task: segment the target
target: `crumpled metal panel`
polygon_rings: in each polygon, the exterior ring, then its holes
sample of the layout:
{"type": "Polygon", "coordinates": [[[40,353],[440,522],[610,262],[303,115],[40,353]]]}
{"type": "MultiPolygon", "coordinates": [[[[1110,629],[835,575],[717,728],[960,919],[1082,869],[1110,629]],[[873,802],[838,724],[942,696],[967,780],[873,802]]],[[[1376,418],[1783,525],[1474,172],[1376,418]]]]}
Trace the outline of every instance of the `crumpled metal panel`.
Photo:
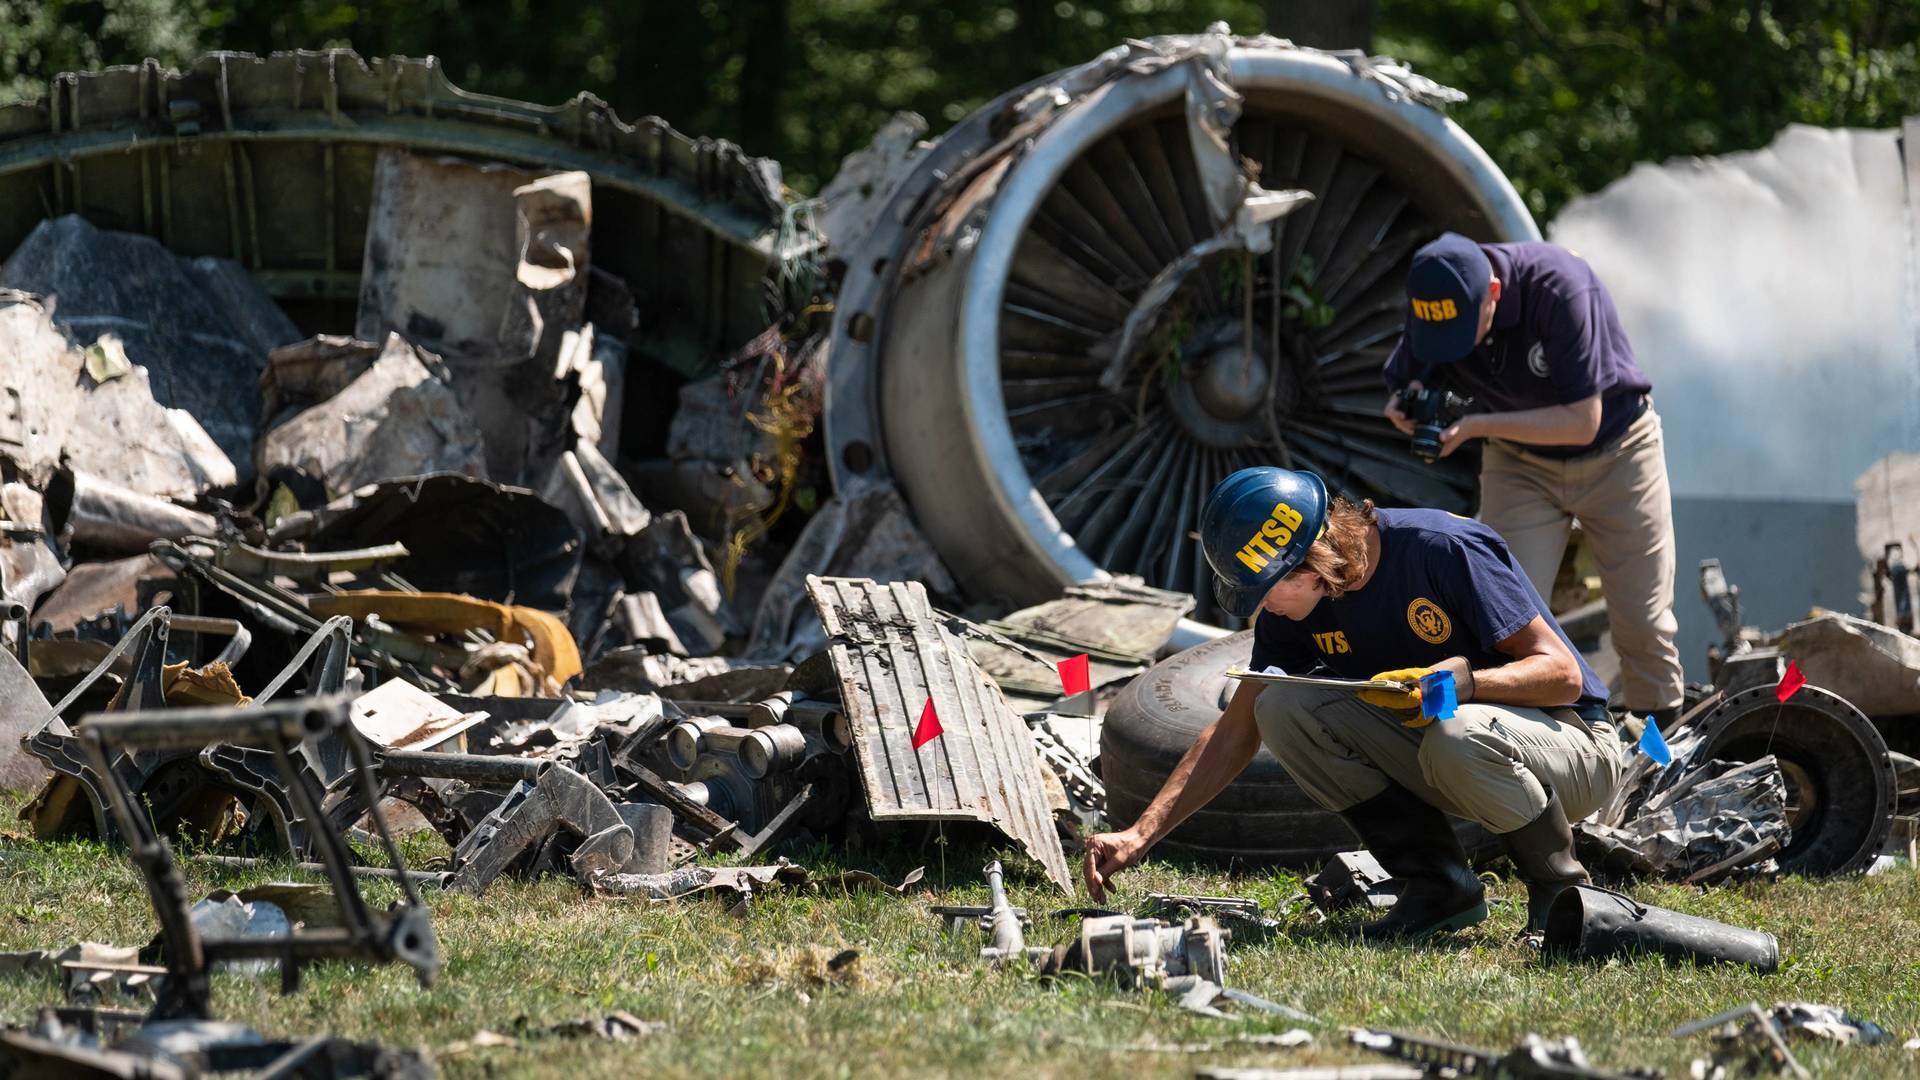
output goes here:
{"type": "Polygon", "coordinates": [[[1727,873],[1753,865],[1785,849],[1793,838],[1787,817],[1785,781],[1776,759],[1771,754],[1751,763],[1705,762],[1699,771],[1710,777],[1691,786],[1682,797],[1629,819],[1616,828],[1584,821],[1579,827],[1602,840],[1628,848],[1645,861],[1648,871],[1673,880],[1693,881],[1697,875],[1727,873]]]}
{"type": "Polygon", "coordinates": [[[868,579],[808,577],[807,587],[824,623],[845,712],[852,728],[854,753],[871,816],[876,820],[973,820],[993,825],[1018,843],[1063,891],[1072,891],[1066,859],[1049,810],[1039,756],[1026,725],[970,657],[965,643],[931,607],[924,587],[916,582],[877,583],[868,579]],[[915,751],[911,741],[927,700],[932,699],[943,734],[915,751]]]}

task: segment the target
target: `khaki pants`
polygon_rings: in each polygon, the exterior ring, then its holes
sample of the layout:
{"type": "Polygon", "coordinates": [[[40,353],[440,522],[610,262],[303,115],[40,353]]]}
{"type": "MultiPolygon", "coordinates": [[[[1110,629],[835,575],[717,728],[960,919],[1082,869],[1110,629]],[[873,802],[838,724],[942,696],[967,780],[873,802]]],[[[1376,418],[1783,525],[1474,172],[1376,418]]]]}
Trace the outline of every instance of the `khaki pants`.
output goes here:
{"type": "Polygon", "coordinates": [[[1577,461],[1540,457],[1504,440],[1489,440],[1483,449],[1480,519],[1503,536],[1518,563],[1544,598],[1549,596],[1574,522],[1577,518],[1598,564],[1613,644],[1621,665],[1620,705],[1638,713],[1679,706],[1683,695],[1683,671],[1674,641],[1677,625],[1674,615],[1675,559],[1671,503],[1659,417],[1651,406],[1615,442],[1577,461]]]}
{"type": "Polygon", "coordinates": [[[1611,795],[1623,769],[1623,749],[1607,723],[1589,725],[1565,709],[1551,710],[1480,703],[1461,705],[1453,718],[1418,729],[1404,727],[1395,712],[1368,704],[1347,691],[1279,685],[1268,687],[1257,699],[1255,716],[1264,743],[1301,788],[1319,804],[1339,813],[1382,792],[1392,781],[1448,814],[1474,821],[1494,833],[1511,832],[1538,818],[1546,805],[1548,787],[1557,792],[1569,820],[1579,820],[1600,807],[1611,795]]]}

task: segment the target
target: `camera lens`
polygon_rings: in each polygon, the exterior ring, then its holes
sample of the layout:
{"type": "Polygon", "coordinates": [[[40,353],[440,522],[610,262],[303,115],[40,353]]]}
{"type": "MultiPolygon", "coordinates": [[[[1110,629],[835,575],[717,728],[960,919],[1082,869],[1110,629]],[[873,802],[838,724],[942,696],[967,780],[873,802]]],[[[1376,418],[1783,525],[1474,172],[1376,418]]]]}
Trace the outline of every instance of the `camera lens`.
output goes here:
{"type": "Polygon", "coordinates": [[[1437,460],[1441,451],[1441,438],[1443,429],[1438,424],[1421,424],[1416,426],[1411,443],[1412,452],[1424,461],[1431,463],[1437,460]]]}

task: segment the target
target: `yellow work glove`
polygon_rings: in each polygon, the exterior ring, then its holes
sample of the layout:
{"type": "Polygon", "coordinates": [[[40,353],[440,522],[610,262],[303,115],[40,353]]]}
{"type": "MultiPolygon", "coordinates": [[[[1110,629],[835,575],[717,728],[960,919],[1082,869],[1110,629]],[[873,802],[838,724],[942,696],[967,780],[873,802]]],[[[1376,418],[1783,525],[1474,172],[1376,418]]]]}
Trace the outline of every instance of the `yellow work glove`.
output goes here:
{"type": "Polygon", "coordinates": [[[1366,690],[1359,693],[1361,700],[1378,707],[1404,712],[1411,711],[1414,715],[1409,718],[1403,718],[1402,723],[1410,727],[1424,727],[1431,720],[1420,715],[1421,692],[1417,685],[1419,679],[1433,672],[1431,668],[1417,667],[1386,671],[1373,675],[1370,681],[1383,681],[1415,684],[1412,689],[1405,691],[1366,690]]]}

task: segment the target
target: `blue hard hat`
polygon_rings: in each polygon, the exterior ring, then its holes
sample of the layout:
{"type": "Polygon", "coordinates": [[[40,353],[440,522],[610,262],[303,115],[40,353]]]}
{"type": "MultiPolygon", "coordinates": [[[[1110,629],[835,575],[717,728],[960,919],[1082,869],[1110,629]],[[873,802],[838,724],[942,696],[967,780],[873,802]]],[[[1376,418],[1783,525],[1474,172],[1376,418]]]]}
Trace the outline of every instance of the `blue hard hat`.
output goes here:
{"type": "Polygon", "coordinates": [[[1325,484],[1315,473],[1270,467],[1255,467],[1238,470],[1221,481],[1208,496],[1201,513],[1200,532],[1204,553],[1215,574],[1215,596],[1223,610],[1240,619],[1253,614],[1273,584],[1299,565],[1324,527],[1330,502],[1325,484]]]}

